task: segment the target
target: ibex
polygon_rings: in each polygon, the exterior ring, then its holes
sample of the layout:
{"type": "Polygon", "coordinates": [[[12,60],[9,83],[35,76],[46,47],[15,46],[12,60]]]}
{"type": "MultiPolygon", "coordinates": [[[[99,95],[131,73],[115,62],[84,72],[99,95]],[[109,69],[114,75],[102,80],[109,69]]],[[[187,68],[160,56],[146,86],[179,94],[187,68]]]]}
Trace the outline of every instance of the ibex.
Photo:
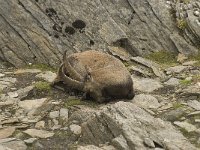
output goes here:
{"type": "Polygon", "coordinates": [[[75,53],[67,57],[65,52],[63,58],[63,62],[58,71],[58,75],[54,81],[53,84],[57,82],[62,81],[70,87],[84,92],[86,96],[87,94],[94,99],[99,102],[104,102],[108,98],[126,98],[130,99],[134,97],[133,84],[130,73],[129,72],[121,61],[114,57],[108,54],[93,50],[83,52],[79,53],[75,53]]]}

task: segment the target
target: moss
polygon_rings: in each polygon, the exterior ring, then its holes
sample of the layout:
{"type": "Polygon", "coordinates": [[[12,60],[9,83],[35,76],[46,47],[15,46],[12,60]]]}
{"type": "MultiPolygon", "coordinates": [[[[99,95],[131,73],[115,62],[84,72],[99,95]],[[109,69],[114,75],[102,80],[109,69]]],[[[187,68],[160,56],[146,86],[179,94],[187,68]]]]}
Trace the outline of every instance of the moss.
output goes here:
{"type": "Polygon", "coordinates": [[[146,55],[145,58],[149,59],[156,62],[160,64],[164,64],[168,66],[168,65],[172,66],[170,65],[175,65],[177,63],[176,58],[176,54],[172,52],[164,51],[158,51],[160,52],[156,52],[146,55]]]}
{"type": "Polygon", "coordinates": [[[50,91],[51,89],[50,83],[43,81],[39,81],[35,83],[34,84],[35,88],[39,91],[50,91]]]}
{"type": "Polygon", "coordinates": [[[86,105],[90,107],[97,107],[98,103],[91,101],[87,100],[75,99],[68,99],[66,103],[65,104],[66,107],[68,108],[72,106],[79,105],[86,105]]]}
{"type": "Polygon", "coordinates": [[[187,23],[186,20],[182,19],[177,19],[177,22],[176,23],[178,28],[182,30],[183,30],[187,27],[187,23]]]}
{"type": "Polygon", "coordinates": [[[173,102],[173,108],[175,109],[185,106],[183,104],[179,102],[175,102],[174,104],[173,102]]]}
{"type": "Polygon", "coordinates": [[[33,65],[29,65],[24,68],[33,69],[38,69],[42,71],[50,71],[54,72],[58,71],[54,68],[46,64],[31,64],[33,65]]]}
{"type": "Polygon", "coordinates": [[[192,80],[181,80],[178,82],[182,85],[188,85],[192,84],[192,80]]]}

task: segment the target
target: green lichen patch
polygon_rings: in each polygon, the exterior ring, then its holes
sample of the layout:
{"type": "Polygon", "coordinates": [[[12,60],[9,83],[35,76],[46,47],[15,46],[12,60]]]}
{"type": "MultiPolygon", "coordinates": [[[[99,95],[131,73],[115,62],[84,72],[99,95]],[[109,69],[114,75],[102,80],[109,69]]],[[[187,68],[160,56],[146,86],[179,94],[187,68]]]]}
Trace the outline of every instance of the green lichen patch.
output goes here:
{"type": "Polygon", "coordinates": [[[158,52],[154,52],[145,56],[147,59],[154,61],[160,64],[166,66],[164,65],[168,66],[172,66],[176,64],[177,64],[176,58],[176,54],[173,52],[164,51],[160,51],[158,52]]]}
{"type": "Polygon", "coordinates": [[[27,66],[24,68],[33,69],[38,69],[42,71],[50,71],[54,72],[58,71],[54,68],[46,64],[32,64],[27,66]]]}

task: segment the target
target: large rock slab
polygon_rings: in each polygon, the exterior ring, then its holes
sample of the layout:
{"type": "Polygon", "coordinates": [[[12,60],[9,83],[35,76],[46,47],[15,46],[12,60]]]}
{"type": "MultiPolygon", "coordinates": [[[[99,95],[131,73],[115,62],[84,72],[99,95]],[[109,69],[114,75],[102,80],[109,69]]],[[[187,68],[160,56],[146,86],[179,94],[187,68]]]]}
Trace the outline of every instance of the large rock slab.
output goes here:
{"type": "Polygon", "coordinates": [[[114,104],[102,107],[95,115],[95,116],[90,118],[89,120],[82,124],[82,135],[81,139],[84,143],[97,145],[102,144],[109,142],[117,149],[134,149],[138,150],[142,149],[159,148],[174,150],[188,150],[186,149],[194,150],[198,149],[188,142],[188,140],[170,123],[162,120],[158,118],[155,118],[145,111],[139,107],[131,103],[127,102],[118,102],[114,104]],[[159,145],[159,147],[156,146],[159,145]]]}
{"type": "Polygon", "coordinates": [[[18,139],[12,138],[7,138],[5,139],[0,139],[0,146],[1,144],[4,149],[5,147],[5,150],[26,150],[27,148],[26,144],[24,143],[25,142],[18,139]]]}
{"type": "MultiPolygon", "coordinates": [[[[189,36],[187,40],[179,35],[181,40],[176,39],[173,35],[177,35],[179,31],[172,15],[171,10],[175,4],[167,5],[165,0],[158,1],[154,0],[139,1],[137,0],[120,0],[116,1],[102,0],[93,1],[89,0],[80,1],[76,0],[64,0],[56,1],[52,0],[34,1],[25,0],[15,1],[8,1],[0,0],[0,15],[1,13],[0,20],[1,24],[0,29],[0,46],[1,44],[0,55],[0,59],[7,61],[17,67],[29,64],[38,63],[42,63],[57,67],[60,63],[64,52],[66,49],[70,53],[88,49],[96,49],[108,51],[108,46],[122,47],[127,50],[130,54],[134,56],[162,50],[177,51],[182,51],[186,48],[187,53],[192,53],[196,49],[188,41],[191,40],[191,43],[195,43],[199,42],[199,30],[198,17],[194,17],[193,11],[187,13],[188,18],[187,20],[190,30],[186,30],[194,37],[189,36]]],[[[182,6],[177,5],[177,15],[178,13],[178,9],[183,10],[182,6]]],[[[177,4],[182,3],[178,1],[177,4]]]]}
{"type": "Polygon", "coordinates": [[[142,92],[150,93],[163,87],[163,84],[162,86],[161,82],[158,81],[153,79],[147,78],[142,78],[132,77],[134,85],[134,89],[142,92]]]}

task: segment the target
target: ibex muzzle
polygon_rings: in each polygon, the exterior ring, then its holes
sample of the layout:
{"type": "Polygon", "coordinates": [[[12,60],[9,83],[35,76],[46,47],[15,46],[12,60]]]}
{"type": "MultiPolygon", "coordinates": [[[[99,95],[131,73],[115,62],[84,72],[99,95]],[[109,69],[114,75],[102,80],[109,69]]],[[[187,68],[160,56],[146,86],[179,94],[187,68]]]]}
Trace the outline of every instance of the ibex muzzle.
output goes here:
{"type": "Polygon", "coordinates": [[[104,102],[108,98],[117,98],[132,99],[134,96],[133,86],[133,82],[131,76],[129,72],[121,61],[114,57],[108,54],[93,50],[83,52],[79,53],[75,53],[67,57],[66,56],[66,52],[63,57],[63,62],[58,71],[57,77],[54,81],[54,83],[59,81],[63,81],[68,87],[82,91],[94,99],[99,102],[104,102]]]}

